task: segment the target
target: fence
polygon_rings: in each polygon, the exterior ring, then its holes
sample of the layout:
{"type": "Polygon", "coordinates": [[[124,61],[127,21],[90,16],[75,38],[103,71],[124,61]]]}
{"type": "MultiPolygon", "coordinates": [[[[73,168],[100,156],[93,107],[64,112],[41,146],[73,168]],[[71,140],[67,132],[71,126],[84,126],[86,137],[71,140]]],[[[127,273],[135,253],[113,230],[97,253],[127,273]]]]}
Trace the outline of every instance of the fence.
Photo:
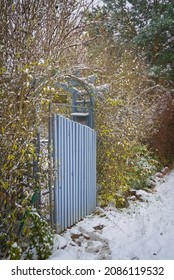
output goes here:
{"type": "Polygon", "coordinates": [[[55,174],[54,185],[54,223],[56,227],[56,231],[59,232],[71,226],[95,210],[96,206],[96,135],[95,131],[88,127],[70,120],[62,116],[54,116],[53,121],[53,157],[55,174]]]}

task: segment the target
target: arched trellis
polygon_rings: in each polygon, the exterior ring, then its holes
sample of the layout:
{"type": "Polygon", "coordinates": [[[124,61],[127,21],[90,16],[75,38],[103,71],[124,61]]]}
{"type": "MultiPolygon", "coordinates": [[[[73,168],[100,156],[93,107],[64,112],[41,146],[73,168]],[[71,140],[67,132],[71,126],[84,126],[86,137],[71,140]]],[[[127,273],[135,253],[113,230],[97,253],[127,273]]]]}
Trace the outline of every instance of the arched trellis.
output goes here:
{"type": "Polygon", "coordinates": [[[97,87],[93,86],[96,79],[96,76],[92,75],[85,78],[80,78],[76,76],[70,75],[72,76],[67,76],[64,78],[64,82],[58,82],[60,83],[55,82],[54,85],[55,88],[62,89],[68,92],[72,95],[71,110],[71,119],[77,122],[79,122],[88,126],[91,128],[95,127],[94,126],[94,116],[93,112],[94,108],[95,97],[98,93],[97,87]]]}

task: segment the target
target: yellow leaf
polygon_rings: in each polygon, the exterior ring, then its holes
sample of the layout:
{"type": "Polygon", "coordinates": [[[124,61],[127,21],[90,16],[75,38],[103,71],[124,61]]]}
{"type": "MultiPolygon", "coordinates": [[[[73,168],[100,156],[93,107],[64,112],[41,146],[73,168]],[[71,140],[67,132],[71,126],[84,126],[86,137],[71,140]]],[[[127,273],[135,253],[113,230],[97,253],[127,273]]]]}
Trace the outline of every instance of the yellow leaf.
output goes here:
{"type": "Polygon", "coordinates": [[[10,161],[14,159],[14,155],[10,155],[12,154],[8,155],[7,160],[10,161]]]}
{"type": "Polygon", "coordinates": [[[13,145],[13,150],[17,150],[17,146],[15,142],[13,145]]]}
{"type": "Polygon", "coordinates": [[[4,135],[5,130],[3,126],[2,129],[2,135],[4,135]]]}

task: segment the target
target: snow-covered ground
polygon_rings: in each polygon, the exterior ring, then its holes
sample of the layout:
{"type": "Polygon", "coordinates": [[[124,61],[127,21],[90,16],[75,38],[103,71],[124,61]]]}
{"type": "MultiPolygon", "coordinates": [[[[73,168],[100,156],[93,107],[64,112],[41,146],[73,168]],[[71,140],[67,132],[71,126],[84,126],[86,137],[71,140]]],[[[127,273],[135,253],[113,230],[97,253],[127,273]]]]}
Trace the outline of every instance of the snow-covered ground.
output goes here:
{"type": "Polygon", "coordinates": [[[136,193],[141,195],[142,201],[130,201],[130,206],[126,209],[118,210],[113,207],[109,207],[105,209],[98,208],[95,214],[89,216],[70,229],[69,229],[61,235],[56,235],[54,247],[52,255],[49,259],[56,260],[56,259],[63,260],[91,260],[95,259],[99,260],[103,259],[108,260],[112,259],[113,260],[163,260],[174,260],[174,170],[170,174],[166,175],[163,181],[157,183],[157,185],[151,193],[140,190],[136,193]]]}

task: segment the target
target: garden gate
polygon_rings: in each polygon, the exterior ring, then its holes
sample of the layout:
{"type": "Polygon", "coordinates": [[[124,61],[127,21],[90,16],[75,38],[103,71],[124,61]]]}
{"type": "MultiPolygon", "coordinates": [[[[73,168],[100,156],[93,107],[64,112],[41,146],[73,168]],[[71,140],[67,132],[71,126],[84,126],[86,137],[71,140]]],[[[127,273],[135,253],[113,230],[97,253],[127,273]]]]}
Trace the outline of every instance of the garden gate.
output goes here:
{"type": "Polygon", "coordinates": [[[96,132],[89,127],[73,121],[59,115],[55,115],[53,118],[53,158],[55,175],[54,178],[54,221],[56,232],[62,231],[71,226],[95,210],[96,206],[96,132]]]}

